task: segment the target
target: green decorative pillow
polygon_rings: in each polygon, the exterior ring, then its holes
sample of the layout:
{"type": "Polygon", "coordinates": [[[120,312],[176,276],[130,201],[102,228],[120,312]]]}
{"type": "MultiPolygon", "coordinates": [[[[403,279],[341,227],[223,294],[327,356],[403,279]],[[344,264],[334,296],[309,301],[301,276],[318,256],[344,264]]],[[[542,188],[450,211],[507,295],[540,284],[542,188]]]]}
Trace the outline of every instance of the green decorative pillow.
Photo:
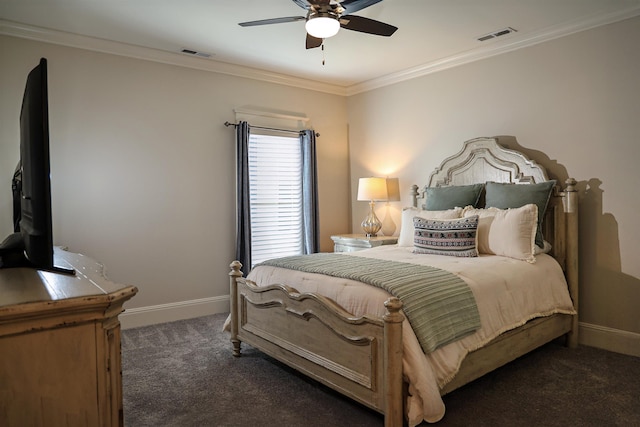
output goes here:
{"type": "Polygon", "coordinates": [[[485,202],[486,207],[493,207],[501,209],[518,208],[528,204],[535,204],[538,208],[538,222],[535,240],[535,244],[540,247],[544,247],[544,238],[542,232],[542,224],[548,203],[553,189],[556,184],[555,180],[548,181],[536,184],[514,184],[487,182],[485,186],[486,191],[485,202]]]}
{"type": "Polygon", "coordinates": [[[477,231],[479,220],[477,215],[464,218],[448,220],[436,220],[417,217],[413,219],[415,228],[414,241],[414,253],[421,254],[432,254],[462,257],[478,257],[477,244],[477,231]]]}
{"type": "Polygon", "coordinates": [[[433,210],[441,210],[452,209],[456,207],[465,207],[470,205],[476,207],[480,197],[484,184],[470,184],[472,185],[433,187],[426,187],[426,200],[425,209],[430,211],[433,210]]]}

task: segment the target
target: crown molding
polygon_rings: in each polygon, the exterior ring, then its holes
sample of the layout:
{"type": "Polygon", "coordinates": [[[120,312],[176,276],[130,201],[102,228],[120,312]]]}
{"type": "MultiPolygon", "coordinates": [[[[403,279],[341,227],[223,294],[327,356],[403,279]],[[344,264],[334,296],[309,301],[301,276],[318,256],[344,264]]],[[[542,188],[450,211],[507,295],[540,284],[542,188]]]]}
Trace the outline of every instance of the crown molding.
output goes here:
{"type": "Polygon", "coordinates": [[[635,6],[630,8],[606,14],[600,14],[594,15],[560,25],[548,27],[540,31],[520,35],[516,37],[510,37],[504,40],[496,40],[487,46],[454,55],[374,79],[352,85],[347,88],[346,95],[349,96],[405,81],[491,57],[548,41],[604,25],[635,17],[640,15],[640,6],[635,6]]]}
{"type": "Polygon", "coordinates": [[[237,65],[206,58],[195,57],[184,54],[165,51],[97,38],[44,28],[29,25],[0,19],[0,34],[36,41],[116,55],[173,65],[267,82],[343,96],[347,93],[345,88],[334,84],[325,83],[245,66],[237,65]]]}
{"type": "Polygon", "coordinates": [[[37,27],[0,19],[0,34],[43,42],[156,62],[223,74],[343,96],[350,96],[409,80],[487,58],[559,38],[585,30],[635,17],[640,15],[640,5],[605,14],[596,14],[560,25],[549,27],[537,32],[519,34],[515,37],[510,37],[504,40],[496,40],[485,46],[380,77],[348,86],[341,86],[235,64],[170,52],[54,30],[37,27]]]}

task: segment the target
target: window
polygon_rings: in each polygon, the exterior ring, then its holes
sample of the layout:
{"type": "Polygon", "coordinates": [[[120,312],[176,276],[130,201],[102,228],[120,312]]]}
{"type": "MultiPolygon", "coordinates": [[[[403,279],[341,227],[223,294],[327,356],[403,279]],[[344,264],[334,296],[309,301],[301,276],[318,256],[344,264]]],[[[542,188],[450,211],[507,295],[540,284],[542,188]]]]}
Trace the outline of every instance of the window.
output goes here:
{"type": "Polygon", "coordinates": [[[276,257],[315,253],[319,251],[319,226],[316,155],[316,133],[311,129],[296,131],[279,130],[249,125],[245,120],[236,124],[237,186],[236,257],[247,271],[259,262],[276,257]]]}
{"type": "Polygon", "coordinates": [[[249,135],[248,154],[249,184],[251,228],[251,262],[252,266],[268,259],[293,255],[303,254],[303,204],[302,181],[302,153],[300,137],[294,134],[290,136],[257,133],[252,129],[249,135]]]}

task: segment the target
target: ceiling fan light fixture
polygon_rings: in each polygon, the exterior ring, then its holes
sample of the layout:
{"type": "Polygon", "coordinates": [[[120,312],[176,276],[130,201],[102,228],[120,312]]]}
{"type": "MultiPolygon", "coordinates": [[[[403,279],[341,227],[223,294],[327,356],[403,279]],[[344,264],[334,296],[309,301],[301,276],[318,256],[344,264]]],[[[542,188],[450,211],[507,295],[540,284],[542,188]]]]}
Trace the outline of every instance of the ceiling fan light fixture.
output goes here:
{"type": "Polygon", "coordinates": [[[316,38],[325,39],[333,36],[337,34],[340,28],[340,22],[329,15],[320,15],[312,16],[306,21],[305,27],[308,34],[316,38]]]}

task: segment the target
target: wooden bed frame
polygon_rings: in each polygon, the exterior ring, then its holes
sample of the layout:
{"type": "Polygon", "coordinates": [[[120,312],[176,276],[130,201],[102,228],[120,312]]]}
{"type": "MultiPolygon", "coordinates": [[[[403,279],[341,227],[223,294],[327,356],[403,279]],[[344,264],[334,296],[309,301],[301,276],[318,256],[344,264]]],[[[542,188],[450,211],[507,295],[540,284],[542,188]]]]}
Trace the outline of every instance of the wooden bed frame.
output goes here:
{"type": "MultiPolygon", "coordinates": [[[[331,300],[317,294],[302,294],[289,286],[280,284],[261,287],[242,277],[241,264],[236,260],[230,265],[231,335],[234,356],[240,356],[240,343],[245,342],[308,376],[385,415],[385,426],[402,426],[404,422],[402,364],[402,303],[394,297],[385,302],[387,314],[381,318],[365,316],[355,317],[331,300]]],[[[465,142],[461,152],[446,159],[431,175],[427,186],[458,185],[487,182],[538,183],[549,179],[544,169],[521,153],[501,147],[495,138],[478,138],[465,142]]],[[[578,315],[557,314],[532,320],[518,328],[502,334],[487,345],[471,353],[465,358],[457,375],[441,391],[442,396],[564,334],[570,347],[577,347],[578,315]]],[[[578,202],[574,179],[567,179],[565,190],[554,189],[544,221],[544,236],[552,245],[551,255],[559,262],[565,274],[574,308],[578,309],[578,202]]],[[[419,200],[424,198],[424,191],[413,185],[411,192],[413,205],[418,206],[419,200]]]]}

